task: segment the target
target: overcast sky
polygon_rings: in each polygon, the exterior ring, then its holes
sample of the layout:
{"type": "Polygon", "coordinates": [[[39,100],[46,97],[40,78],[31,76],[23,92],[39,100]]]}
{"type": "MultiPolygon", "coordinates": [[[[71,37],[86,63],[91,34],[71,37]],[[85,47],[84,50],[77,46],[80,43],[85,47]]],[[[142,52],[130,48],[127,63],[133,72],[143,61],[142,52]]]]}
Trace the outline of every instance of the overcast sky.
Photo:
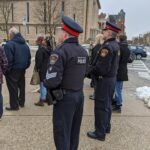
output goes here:
{"type": "Polygon", "coordinates": [[[122,8],[126,13],[126,24],[125,22],[126,28],[126,32],[128,36],[129,40],[130,39],[135,36],[138,36],[139,34],[143,34],[149,31],[150,33],[150,0],[100,0],[101,5],[101,9],[100,12],[103,12],[111,14],[118,14],[118,13],[122,8]]]}

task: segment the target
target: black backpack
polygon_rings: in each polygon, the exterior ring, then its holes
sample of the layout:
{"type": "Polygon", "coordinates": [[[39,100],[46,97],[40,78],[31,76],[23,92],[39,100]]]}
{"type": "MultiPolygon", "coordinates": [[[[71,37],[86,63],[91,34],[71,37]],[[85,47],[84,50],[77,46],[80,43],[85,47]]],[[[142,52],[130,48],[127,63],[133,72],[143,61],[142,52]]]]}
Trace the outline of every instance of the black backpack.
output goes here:
{"type": "Polygon", "coordinates": [[[128,63],[132,63],[135,59],[135,54],[132,52],[130,52],[130,57],[129,55],[128,63]]]}

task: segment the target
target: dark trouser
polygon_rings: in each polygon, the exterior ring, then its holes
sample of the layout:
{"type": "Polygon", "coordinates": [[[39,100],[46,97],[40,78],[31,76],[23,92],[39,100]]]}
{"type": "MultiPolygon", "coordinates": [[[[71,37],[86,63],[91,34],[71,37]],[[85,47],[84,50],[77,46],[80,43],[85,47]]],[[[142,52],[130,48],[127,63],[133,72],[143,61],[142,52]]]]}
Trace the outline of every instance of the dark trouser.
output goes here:
{"type": "Polygon", "coordinates": [[[114,92],[115,86],[115,78],[102,78],[104,79],[99,79],[99,80],[96,87],[95,104],[95,130],[97,135],[101,136],[105,136],[107,128],[109,130],[111,127],[110,120],[111,122],[111,109],[112,97],[114,92]]]}
{"type": "Polygon", "coordinates": [[[77,150],[79,142],[80,127],[81,125],[83,110],[83,106],[84,98],[82,90],[77,92],[74,92],[66,93],[64,96],[63,100],[54,105],[53,114],[53,123],[54,139],[56,147],[57,150],[77,150]]]}
{"type": "Polygon", "coordinates": [[[7,87],[8,87],[10,99],[10,107],[13,108],[18,108],[20,103],[20,105],[24,105],[25,101],[25,70],[13,70],[9,72],[6,76],[7,87]]]}
{"type": "Polygon", "coordinates": [[[2,117],[3,113],[3,102],[2,89],[2,84],[0,84],[0,119],[2,117]]]}
{"type": "Polygon", "coordinates": [[[95,76],[91,77],[93,78],[94,90],[93,95],[95,100],[95,94],[97,82],[97,80],[95,76]]]}

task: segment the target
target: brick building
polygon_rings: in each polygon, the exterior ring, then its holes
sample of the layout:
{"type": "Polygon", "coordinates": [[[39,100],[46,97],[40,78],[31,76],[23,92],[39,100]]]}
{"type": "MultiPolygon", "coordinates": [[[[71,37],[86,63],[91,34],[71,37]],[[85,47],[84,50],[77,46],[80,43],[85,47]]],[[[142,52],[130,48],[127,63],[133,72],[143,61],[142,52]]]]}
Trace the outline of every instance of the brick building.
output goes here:
{"type": "MultiPolygon", "coordinates": [[[[8,23],[8,27],[14,26],[18,28],[18,29],[29,42],[33,44],[36,38],[37,34],[42,33],[46,33],[47,35],[47,31],[46,29],[48,28],[49,24],[47,17],[49,17],[50,16],[46,13],[53,11],[56,1],[60,2],[59,3],[56,8],[55,12],[51,17],[51,22],[50,22],[53,27],[53,25],[54,21],[56,26],[60,26],[61,20],[61,15],[64,14],[71,17],[81,24],[85,32],[81,35],[80,40],[82,43],[88,40],[89,39],[93,39],[98,32],[99,32],[98,21],[98,17],[99,9],[101,8],[99,0],[11,0],[11,9],[8,23]],[[57,14],[60,18],[57,18],[57,24],[55,21],[54,16],[55,18],[57,14]],[[43,20],[39,19],[43,16],[43,20]]],[[[2,18],[0,21],[0,25],[2,25],[6,22],[4,22],[2,14],[0,12],[0,18],[2,18]]],[[[5,38],[6,38],[6,36],[5,32],[1,32],[1,40],[5,38]]],[[[6,0],[2,0],[0,3],[1,3],[6,0]]]]}
{"type": "Polygon", "coordinates": [[[107,20],[118,25],[119,28],[120,26],[121,30],[121,34],[125,34],[125,13],[122,8],[121,10],[118,14],[114,15],[111,14],[107,15],[105,13],[101,13],[99,16],[99,28],[102,29],[104,25],[107,20]]]}

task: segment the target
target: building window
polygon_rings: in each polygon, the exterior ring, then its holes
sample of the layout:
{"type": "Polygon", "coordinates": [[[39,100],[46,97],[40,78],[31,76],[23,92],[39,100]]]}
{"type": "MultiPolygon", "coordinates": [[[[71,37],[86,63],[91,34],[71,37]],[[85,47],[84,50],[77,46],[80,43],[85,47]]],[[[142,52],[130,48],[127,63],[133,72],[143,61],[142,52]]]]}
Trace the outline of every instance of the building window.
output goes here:
{"type": "Polygon", "coordinates": [[[29,34],[29,25],[25,28],[27,28],[27,34],[29,34]]]}
{"type": "Polygon", "coordinates": [[[19,32],[21,32],[21,28],[19,24],[19,32]]]}
{"type": "Polygon", "coordinates": [[[36,34],[38,34],[38,26],[36,26],[36,34]]]}
{"type": "Polygon", "coordinates": [[[47,26],[45,26],[45,35],[47,32],[47,26]]]}
{"type": "Polygon", "coordinates": [[[73,14],[73,17],[76,22],[76,14],[73,14]]]}
{"type": "Polygon", "coordinates": [[[14,5],[15,4],[11,3],[11,7],[12,17],[12,22],[14,22],[14,5]]]}
{"type": "Polygon", "coordinates": [[[62,1],[62,11],[61,9],[62,13],[63,15],[64,13],[64,11],[65,7],[64,9],[65,5],[65,3],[66,2],[62,1]]]}
{"type": "Polygon", "coordinates": [[[27,17],[26,15],[27,19],[26,17],[28,23],[30,21],[30,17],[29,6],[29,2],[27,2],[27,15],[26,13],[27,17]]]}
{"type": "Polygon", "coordinates": [[[46,6],[46,2],[44,2],[44,22],[48,21],[47,20],[47,11],[46,6]]]}
{"type": "Polygon", "coordinates": [[[97,5],[96,4],[95,0],[93,2],[93,6],[97,5]]]}

